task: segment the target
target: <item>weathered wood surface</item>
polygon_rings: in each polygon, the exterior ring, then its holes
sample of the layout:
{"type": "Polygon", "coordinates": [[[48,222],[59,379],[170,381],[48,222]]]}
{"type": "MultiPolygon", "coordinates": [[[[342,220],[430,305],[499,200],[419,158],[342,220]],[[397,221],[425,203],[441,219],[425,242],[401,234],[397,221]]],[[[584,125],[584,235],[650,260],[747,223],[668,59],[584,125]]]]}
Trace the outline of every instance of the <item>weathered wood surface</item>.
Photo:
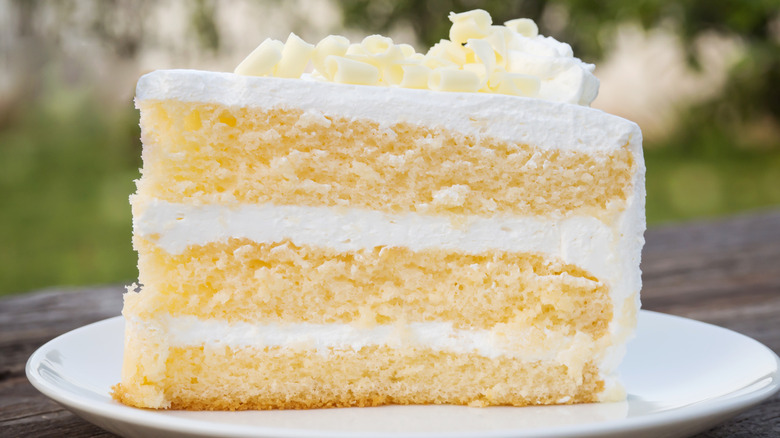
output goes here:
{"type": "MultiPolygon", "coordinates": [[[[705,321],[743,333],[780,352],[780,211],[748,215],[724,220],[658,228],[648,231],[643,260],[643,308],[705,321]]],[[[65,436],[78,437],[111,435],[73,415],[35,390],[24,376],[25,361],[39,346],[56,336],[83,325],[119,314],[123,289],[120,285],[77,289],[49,290],[0,300],[0,437],[29,436],[65,436]]],[[[703,437],[780,437],[780,395],[776,395],[761,405],[698,436],[703,437]]]]}

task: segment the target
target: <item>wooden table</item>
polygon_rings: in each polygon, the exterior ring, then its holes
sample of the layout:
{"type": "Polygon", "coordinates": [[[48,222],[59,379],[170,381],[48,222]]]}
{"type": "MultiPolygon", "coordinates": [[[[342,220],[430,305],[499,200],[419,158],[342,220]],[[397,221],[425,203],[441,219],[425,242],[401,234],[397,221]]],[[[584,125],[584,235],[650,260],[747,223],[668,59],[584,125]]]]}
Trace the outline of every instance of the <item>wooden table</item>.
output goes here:
{"type": "MultiPolygon", "coordinates": [[[[780,210],[743,216],[724,220],[655,228],[647,232],[642,266],[644,279],[643,308],[709,322],[746,334],[780,353],[780,210]]],[[[83,325],[120,314],[123,287],[113,286],[50,290],[0,299],[0,437],[29,436],[112,436],[75,416],[35,390],[24,375],[25,362],[35,349],[56,336],[83,325]]],[[[704,433],[698,437],[780,437],[780,393],[759,406],[704,433]]]]}

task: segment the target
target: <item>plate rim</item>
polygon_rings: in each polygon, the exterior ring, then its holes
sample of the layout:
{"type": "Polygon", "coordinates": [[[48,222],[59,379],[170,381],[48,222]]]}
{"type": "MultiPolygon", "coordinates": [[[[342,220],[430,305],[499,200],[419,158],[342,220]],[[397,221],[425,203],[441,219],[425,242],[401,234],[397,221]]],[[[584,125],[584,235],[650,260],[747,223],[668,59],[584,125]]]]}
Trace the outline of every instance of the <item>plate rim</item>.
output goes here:
{"type": "MultiPolygon", "coordinates": [[[[517,429],[504,429],[478,432],[474,431],[455,434],[448,432],[404,433],[372,433],[372,437],[410,438],[415,437],[472,437],[476,436],[493,438],[534,436],[539,437],[566,436],[594,436],[601,433],[627,433],[645,430],[650,426],[667,427],[726,414],[718,423],[764,401],[780,390],[780,357],[770,348],[747,335],[713,324],[679,316],[643,309],[638,312],[641,317],[664,319],[669,318],[683,323],[704,325],[709,330],[725,331],[740,338],[774,359],[775,367],[771,372],[740,388],[712,398],[673,408],[640,416],[601,421],[579,425],[566,425],[547,428],[517,429]],[[767,380],[768,382],[745,393],[733,395],[767,380]]],[[[44,395],[57,402],[87,421],[95,423],[81,414],[93,415],[106,419],[167,432],[174,432],[205,436],[209,433],[216,433],[222,436],[237,437],[261,436],[326,438],[367,436],[365,432],[283,428],[278,427],[216,423],[206,420],[157,415],[160,411],[129,407],[114,401],[107,403],[98,402],[86,396],[75,394],[53,383],[40,374],[37,367],[49,351],[66,337],[78,336],[82,332],[94,330],[95,326],[118,324],[124,317],[119,315],[81,326],[62,334],[41,345],[28,359],[25,365],[25,373],[31,384],[44,395]]],[[[346,409],[365,409],[361,408],[341,408],[346,409]]]]}

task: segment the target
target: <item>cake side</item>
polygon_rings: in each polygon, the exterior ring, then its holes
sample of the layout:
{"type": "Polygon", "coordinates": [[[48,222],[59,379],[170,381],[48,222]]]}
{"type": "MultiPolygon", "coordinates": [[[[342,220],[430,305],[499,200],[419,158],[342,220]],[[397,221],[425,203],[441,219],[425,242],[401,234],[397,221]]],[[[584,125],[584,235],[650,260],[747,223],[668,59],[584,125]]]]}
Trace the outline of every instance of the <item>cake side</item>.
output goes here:
{"type": "Polygon", "coordinates": [[[608,151],[623,148],[638,131],[638,127],[634,122],[585,106],[526,97],[494,94],[440,91],[333,83],[313,80],[270,77],[243,76],[232,73],[179,69],[175,70],[156,70],[141,77],[136,88],[136,102],[168,100],[178,102],[221,105],[232,108],[243,108],[315,111],[326,117],[335,116],[347,119],[359,119],[376,122],[381,129],[388,125],[407,124],[414,126],[435,126],[464,135],[489,135],[499,140],[533,144],[541,150],[554,149],[587,149],[591,151],[608,151]]]}
{"type": "MultiPolygon", "coordinates": [[[[387,330],[422,323],[436,325],[446,321],[457,329],[482,330],[478,344],[491,345],[503,353],[483,364],[494,363],[496,377],[513,350],[539,353],[512,359],[544,373],[561,388],[584,384],[587,373],[591,389],[566,400],[563,389],[529,397],[485,396],[486,389],[506,384],[504,377],[484,382],[480,395],[462,395],[448,399],[454,403],[526,405],[542,403],[595,401],[615,398],[613,372],[638,306],[638,238],[631,244],[618,244],[627,232],[641,239],[642,224],[629,223],[643,193],[634,186],[640,179],[641,156],[636,158],[632,141],[622,149],[631,153],[630,182],[598,208],[560,213],[560,209],[524,215],[494,207],[492,216],[446,210],[421,212],[409,201],[395,213],[334,204],[315,206],[236,202],[215,203],[205,190],[175,200],[142,190],[133,198],[135,239],[144,290],[125,307],[127,319],[150,322],[163,315],[173,315],[184,331],[192,330],[192,320],[215,319],[226,329],[251,321],[258,324],[252,333],[286,324],[315,323],[326,333],[342,325],[387,330]],[[635,272],[619,270],[609,261],[626,258],[635,272]],[[558,357],[553,364],[541,358],[558,357]]],[[[181,380],[170,353],[163,349],[164,365],[157,360],[138,369],[138,361],[129,367],[148,386],[158,385],[166,404],[153,407],[226,408],[226,404],[203,404],[171,393],[181,380]],[[152,383],[147,365],[166,377],[152,383]],[[161,383],[177,380],[176,386],[161,383]]],[[[479,349],[457,352],[448,347],[431,347],[423,331],[410,337],[416,356],[406,353],[398,369],[442,355],[480,356],[479,349]]],[[[221,347],[230,336],[220,336],[221,342],[203,340],[209,364],[228,360],[221,348],[235,349],[260,356],[272,353],[265,344],[249,345],[246,339],[221,347]]],[[[421,394],[414,396],[368,391],[362,396],[325,405],[340,406],[426,400],[421,394]]],[[[307,363],[327,369],[330,355],[348,351],[357,360],[385,344],[336,345],[332,354],[314,355],[307,363]]],[[[196,340],[178,341],[170,326],[141,325],[138,332],[169,333],[159,343],[173,350],[198,348],[196,340]]],[[[228,402],[232,408],[315,407],[319,404],[278,403],[281,392],[272,397],[228,402]]],[[[204,145],[230,144],[231,130],[226,128],[217,135],[198,142],[204,145]]],[[[289,345],[320,343],[316,330],[289,341],[289,345]]],[[[280,137],[274,146],[295,149],[301,143],[280,137]]],[[[419,142],[431,142],[426,136],[404,140],[403,147],[411,149],[419,142]]],[[[322,185],[308,175],[292,174],[296,180],[310,180],[306,188],[322,185]]],[[[481,199],[490,200],[494,192],[469,189],[481,199]]],[[[505,146],[491,139],[479,144],[482,149],[505,146]]],[[[262,147],[244,141],[231,146],[257,150],[262,147]]],[[[197,103],[170,118],[184,120],[197,103]]],[[[170,144],[148,139],[155,134],[145,131],[145,145],[170,144]]],[[[479,175],[485,179],[495,178],[496,166],[479,175]]],[[[202,172],[190,178],[211,178],[219,172],[202,172]]],[[[126,400],[131,400],[132,384],[125,385],[126,400]]],[[[244,160],[258,169],[264,160],[244,160]]],[[[155,160],[159,154],[145,154],[145,160],[155,160]]],[[[594,169],[610,160],[594,160],[594,169]]],[[[358,330],[357,338],[371,336],[358,330]]],[[[354,126],[362,120],[342,122],[354,126]]],[[[269,124],[267,129],[279,129],[279,125],[269,124]]]]}
{"type": "Polygon", "coordinates": [[[572,57],[569,46],[539,36],[523,20],[491,27],[484,11],[453,15],[453,43],[443,41],[423,57],[375,36],[347,48],[339,38],[326,38],[322,53],[293,36],[284,44],[265,41],[236,71],[294,77],[290,66],[310,57],[318,70],[307,80],[177,70],[159,71],[140,78],[135,102],[141,114],[144,167],[133,202],[134,248],[139,252],[139,289],[125,295],[126,345],[121,381],[113,397],[135,407],[188,409],[255,409],[369,406],[393,403],[451,403],[477,406],[575,403],[618,400],[624,397],[615,372],[636,322],[641,284],[639,266],[644,228],[644,166],[639,128],[631,122],[583,106],[595,97],[591,67],[572,57]],[[431,76],[427,86],[448,92],[408,89],[408,79],[421,72],[431,76]],[[517,73],[543,52],[555,61],[533,73],[517,73]],[[452,92],[463,87],[481,91],[547,97],[571,103],[493,94],[452,92]],[[323,82],[322,77],[339,82],[395,84],[387,88],[323,82]],[[473,27],[494,32],[482,42],[473,40],[473,27]],[[443,64],[455,61],[462,64],[458,73],[443,64]]]}

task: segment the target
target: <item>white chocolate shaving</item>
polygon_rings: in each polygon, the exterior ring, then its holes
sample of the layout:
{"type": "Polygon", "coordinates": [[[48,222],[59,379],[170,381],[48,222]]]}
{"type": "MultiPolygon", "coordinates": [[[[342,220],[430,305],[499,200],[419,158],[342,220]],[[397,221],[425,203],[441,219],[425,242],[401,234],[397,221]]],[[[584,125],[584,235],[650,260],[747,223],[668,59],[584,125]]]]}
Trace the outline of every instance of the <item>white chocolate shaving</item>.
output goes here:
{"type": "Polygon", "coordinates": [[[500,76],[500,80],[495,90],[496,93],[530,97],[534,97],[538,94],[540,87],[540,81],[538,77],[532,75],[528,75],[512,73],[504,73],[500,76]]]}
{"type": "Polygon", "coordinates": [[[487,11],[480,9],[475,9],[467,12],[459,13],[450,12],[448,19],[453,23],[471,20],[475,22],[480,28],[489,28],[492,24],[492,19],[490,15],[487,11]]]}
{"type": "Polygon", "coordinates": [[[393,42],[391,38],[378,35],[372,35],[364,38],[361,44],[364,49],[369,53],[374,54],[382,53],[386,51],[393,46],[393,42]]]}
{"type": "Polygon", "coordinates": [[[391,38],[379,35],[366,36],[360,43],[352,43],[345,37],[333,35],[326,37],[314,46],[291,33],[285,44],[272,40],[266,40],[235,68],[235,74],[300,78],[310,61],[313,66],[312,79],[351,84],[392,86],[443,91],[496,93],[532,97],[588,106],[598,93],[598,81],[592,73],[594,67],[575,58],[569,45],[538,34],[538,26],[531,19],[523,18],[508,21],[501,25],[492,25],[492,19],[486,11],[478,9],[461,13],[450,13],[448,17],[452,23],[448,39],[440,40],[424,54],[416,52],[410,44],[394,44],[391,38]]]}
{"type": "Polygon", "coordinates": [[[505,22],[504,25],[508,28],[514,31],[523,36],[528,37],[536,37],[539,33],[538,27],[534,21],[530,19],[526,18],[520,18],[505,22]]]}
{"type": "Polygon", "coordinates": [[[486,87],[489,76],[486,70],[485,64],[479,63],[470,63],[462,65],[463,71],[468,71],[476,74],[479,79],[478,90],[482,90],[486,87]]]}
{"type": "MultiPolygon", "coordinates": [[[[330,35],[322,40],[316,45],[312,55],[312,62],[316,70],[322,74],[326,74],[325,59],[329,56],[344,56],[349,48],[350,44],[349,40],[345,37],[336,35],[330,35]]],[[[328,75],[325,77],[329,80],[333,80],[332,76],[328,75]]]]}
{"type": "Polygon", "coordinates": [[[420,53],[415,53],[405,59],[405,62],[416,62],[423,63],[425,59],[425,55],[420,53]]]}
{"type": "Polygon", "coordinates": [[[477,59],[485,68],[485,80],[496,69],[496,52],[488,41],[480,39],[469,39],[466,45],[466,47],[472,50],[477,59]]]}
{"type": "Polygon", "coordinates": [[[486,11],[479,9],[457,14],[451,12],[448,17],[453,24],[449,32],[450,40],[455,43],[460,44],[465,43],[468,39],[477,38],[482,38],[488,35],[492,23],[492,19],[486,11]]]}
{"type": "Polygon", "coordinates": [[[347,55],[366,55],[368,54],[364,47],[360,44],[351,44],[348,49],[347,51],[347,55]]]}
{"type": "Polygon", "coordinates": [[[508,41],[511,41],[512,37],[512,31],[502,26],[493,26],[492,29],[491,34],[483,39],[491,45],[496,55],[496,59],[497,65],[504,67],[506,66],[506,61],[508,41]]]}
{"type": "Polygon", "coordinates": [[[349,58],[330,55],[326,58],[325,62],[327,70],[332,71],[333,81],[339,83],[362,85],[374,85],[378,83],[380,73],[378,68],[370,64],[354,60],[349,58]]]}
{"type": "Polygon", "coordinates": [[[450,29],[449,36],[452,42],[459,44],[465,43],[469,39],[486,37],[488,33],[485,29],[479,28],[473,20],[455,22],[450,29]]]}
{"type": "Polygon", "coordinates": [[[504,75],[506,72],[505,68],[501,66],[498,66],[495,71],[492,72],[489,77],[487,83],[488,88],[492,91],[496,90],[500,84],[503,79],[504,75]]]}
{"type": "Polygon", "coordinates": [[[440,58],[451,62],[457,65],[464,65],[468,60],[467,52],[463,45],[447,40],[442,40],[431,48],[426,56],[431,57],[440,58]]]}
{"type": "Polygon", "coordinates": [[[402,76],[402,69],[398,63],[404,61],[404,56],[399,46],[392,44],[392,40],[385,41],[380,41],[376,40],[369,42],[369,45],[363,47],[371,54],[365,55],[352,55],[348,58],[368,63],[377,67],[380,71],[380,83],[387,85],[396,85],[400,83],[402,76]]]}
{"type": "Polygon", "coordinates": [[[407,58],[413,57],[416,53],[415,49],[410,45],[408,44],[400,44],[399,47],[404,57],[407,58]]]}
{"type": "Polygon", "coordinates": [[[423,64],[429,68],[434,69],[442,67],[451,67],[458,68],[458,64],[442,57],[433,56],[429,53],[430,54],[425,55],[423,59],[423,64]]]}
{"type": "Polygon", "coordinates": [[[284,45],[281,59],[274,69],[274,76],[286,78],[299,78],[304,71],[314,50],[315,46],[307,43],[292,32],[284,45]]]}
{"type": "Polygon", "coordinates": [[[266,39],[256,48],[238,65],[234,71],[235,74],[254,76],[265,76],[271,73],[273,69],[282,57],[282,52],[284,45],[281,41],[269,39],[266,39]]]}
{"type": "Polygon", "coordinates": [[[402,82],[404,73],[402,65],[395,63],[391,63],[384,65],[381,69],[381,76],[380,81],[387,85],[398,85],[402,82]]]}
{"type": "Polygon", "coordinates": [[[442,67],[433,70],[429,77],[428,85],[430,89],[438,91],[473,92],[479,91],[480,79],[475,72],[446,67],[442,67]]]}
{"type": "Polygon", "coordinates": [[[403,75],[399,86],[406,88],[411,88],[424,89],[428,88],[428,78],[431,72],[430,68],[424,65],[411,64],[401,66],[403,75]]]}

